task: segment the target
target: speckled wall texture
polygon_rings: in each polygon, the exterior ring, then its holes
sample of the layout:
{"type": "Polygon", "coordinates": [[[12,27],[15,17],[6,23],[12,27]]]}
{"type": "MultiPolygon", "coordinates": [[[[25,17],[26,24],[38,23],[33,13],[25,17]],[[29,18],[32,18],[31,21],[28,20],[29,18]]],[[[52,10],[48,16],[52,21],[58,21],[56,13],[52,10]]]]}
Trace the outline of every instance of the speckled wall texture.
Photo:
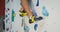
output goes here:
{"type": "Polygon", "coordinates": [[[43,17],[42,20],[36,21],[35,22],[31,24],[30,25],[28,16],[21,17],[19,14],[19,10],[20,11],[22,6],[21,5],[21,0],[5,0],[5,5],[6,3],[5,8],[5,25],[6,23],[5,28],[5,32],[60,32],[60,24],[59,26],[60,22],[59,23],[60,19],[60,10],[59,12],[60,8],[60,0],[29,0],[30,6],[31,9],[34,15],[38,17],[41,16],[39,17],[43,17]],[[33,2],[30,2],[31,1],[33,2]]]}

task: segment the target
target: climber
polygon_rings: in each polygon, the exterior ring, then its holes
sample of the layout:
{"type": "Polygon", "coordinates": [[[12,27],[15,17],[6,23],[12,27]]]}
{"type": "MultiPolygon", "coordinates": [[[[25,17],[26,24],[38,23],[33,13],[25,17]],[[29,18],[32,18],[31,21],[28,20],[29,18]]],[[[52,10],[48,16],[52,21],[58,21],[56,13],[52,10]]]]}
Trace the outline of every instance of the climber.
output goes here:
{"type": "Polygon", "coordinates": [[[31,0],[21,0],[22,8],[21,9],[26,12],[29,18],[29,23],[32,23],[37,20],[41,20],[43,18],[41,17],[36,18],[32,12],[31,7],[30,9],[29,2],[31,0]]]}

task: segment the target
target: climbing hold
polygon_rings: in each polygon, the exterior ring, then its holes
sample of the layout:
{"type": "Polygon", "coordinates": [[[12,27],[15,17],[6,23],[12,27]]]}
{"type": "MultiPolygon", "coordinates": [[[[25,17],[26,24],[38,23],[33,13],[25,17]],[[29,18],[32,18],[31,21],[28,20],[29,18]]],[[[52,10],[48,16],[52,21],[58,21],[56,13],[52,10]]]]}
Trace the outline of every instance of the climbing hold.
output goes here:
{"type": "Polygon", "coordinates": [[[16,15],[16,13],[14,13],[14,18],[16,15]]]}
{"type": "Polygon", "coordinates": [[[14,18],[16,15],[13,9],[12,10],[12,22],[14,22],[14,18]]]}
{"type": "Polygon", "coordinates": [[[6,20],[6,24],[8,22],[9,18],[7,18],[6,20]]]}
{"type": "Polygon", "coordinates": [[[6,19],[8,16],[9,15],[5,15],[6,19]]]}
{"type": "Polygon", "coordinates": [[[28,26],[24,26],[24,30],[29,31],[30,28],[28,26]]]}
{"type": "Polygon", "coordinates": [[[43,17],[39,16],[41,17],[35,17],[35,21],[38,21],[43,19],[43,17]]]}
{"type": "Polygon", "coordinates": [[[6,24],[8,21],[9,20],[6,20],[6,24]]]}
{"type": "Polygon", "coordinates": [[[11,9],[8,8],[4,10],[6,11],[7,12],[11,9]]]}
{"type": "Polygon", "coordinates": [[[38,26],[38,24],[35,24],[34,27],[35,32],[36,31],[38,26]]]}
{"type": "Polygon", "coordinates": [[[7,10],[10,10],[8,7],[7,10]]]}
{"type": "Polygon", "coordinates": [[[9,29],[10,28],[6,28],[7,32],[9,29]]]}
{"type": "Polygon", "coordinates": [[[39,0],[37,0],[37,2],[36,6],[39,6],[39,0]]]}
{"type": "Polygon", "coordinates": [[[44,5],[42,9],[44,10],[42,10],[42,14],[45,16],[49,16],[49,14],[46,9],[44,5]]]}

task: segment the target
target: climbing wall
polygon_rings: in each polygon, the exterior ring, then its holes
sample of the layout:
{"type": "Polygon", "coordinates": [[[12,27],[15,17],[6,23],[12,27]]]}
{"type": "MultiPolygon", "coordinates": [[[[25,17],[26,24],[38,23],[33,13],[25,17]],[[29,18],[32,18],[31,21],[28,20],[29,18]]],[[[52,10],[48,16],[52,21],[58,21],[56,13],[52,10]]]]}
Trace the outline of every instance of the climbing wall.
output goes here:
{"type": "Polygon", "coordinates": [[[59,26],[60,28],[59,23],[60,19],[59,21],[60,18],[57,16],[60,16],[60,15],[57,15],[60,13],[59,9],[60,11],[60,8],[58,7],[60,7],[58,3],[59,3],[60,0],[32,0],[32,2],[30,3],[32,3],[34,7],[32,9],[34,8],[34,11],[32,11],[34,15],[35,15],[39,17],[39,16],[43,17],[43,19],[39,21],[33,22],[35,23],[30,24],[28,20],[29,20],[28,16],[21,17],[19,14],[19,10],[21,10],[21,0],[5,0],[5,5],[6,3],[5,8],[5,32],[60,32],[59,26]],[[25,24],[22,23],[23,21],[24,23],[25,24]],[[37,14],[38,15],[36,15],[36,14],[37,14]],[[23,25],[22,26],[22,24],[23,24],[23,25]],[[24,27],[24,25],[25,25],[25,26],[24,27]]]}

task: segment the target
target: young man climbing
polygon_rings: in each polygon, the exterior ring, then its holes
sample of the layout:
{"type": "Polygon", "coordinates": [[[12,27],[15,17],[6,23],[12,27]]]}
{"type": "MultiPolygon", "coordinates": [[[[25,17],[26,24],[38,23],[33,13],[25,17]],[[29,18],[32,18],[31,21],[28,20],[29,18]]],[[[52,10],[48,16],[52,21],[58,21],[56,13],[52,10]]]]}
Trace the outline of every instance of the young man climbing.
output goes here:
{"type": "MultiPolygon", "coordinates": [[[[22,13],[27,13],[27,14],[29,18],[29,23],[32,23],[37,20],[41,20],[43,18],[41,17],[37,17],[33,14],[34,10],[32,13],[32,9],[31,9],[29,4],[31,4],[31,1],[30,3],[31,0],[21,0],[22,7],[20,11],[22,13]]],[[[22,15],[21,13],[20,15],[22,15]]],[[[33,8],[33,7],[32,6],[32,8],[33,8]]]]}

